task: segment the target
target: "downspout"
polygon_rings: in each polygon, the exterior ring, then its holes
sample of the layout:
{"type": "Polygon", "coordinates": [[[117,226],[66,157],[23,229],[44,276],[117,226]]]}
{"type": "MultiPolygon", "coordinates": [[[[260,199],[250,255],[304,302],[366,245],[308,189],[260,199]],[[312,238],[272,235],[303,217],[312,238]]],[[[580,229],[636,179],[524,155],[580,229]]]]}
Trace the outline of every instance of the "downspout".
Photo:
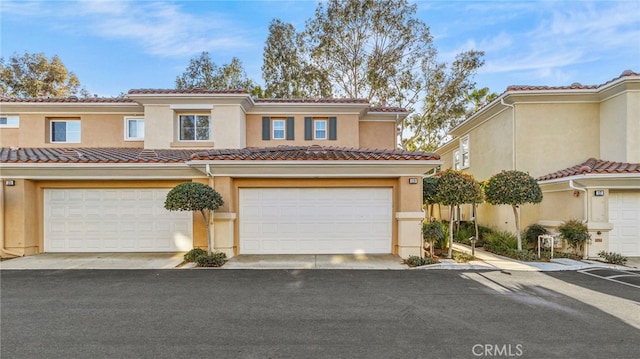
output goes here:
{"type": "Polygon", "coordinates": [[[4,196],[4,188],[5,186],[4,179],[0,179],[1,183],[0,184],[0,251],[7,254],[11,255],[15,257],[21,257],[25,255],[20,253],[9,250],[5,248],[5,228],[4,201],[5,203],[4,196]]]}
{"type": "Polygon", "coordinates": [[[505,106],[510,107],[512,110],[512,170],[516,170],[516,132],[515,111],[515,106],[513,105],[508,104],[504,102],[504,97],[502,97],[501,100],[501,104],[505,106]]]}
{"type": "MultiPolygon", "coordinates": [[[[573,180],[569,180],[569,187],[574,190],[580,191],[584,193],[583,208],[583,217],[584,215],[583,223],[588,226],[588,202],[587,193],[588,193],[586,189],[582,187],[578,187],[575,185],[573,180]]],[[[588,257],[589,249],[589,241],[586,241],[585,251],[583,255],[586,259],[588,257]]]]}
{"type": "MultiPolygon", "coordinates": [[[[210,219],[209,217],[210,222],[208,228],[209,226],[210,234],[212,251],[215,251],[215,238],[214,211],[210,211],[210,219]]],[[[210,187],[214,189],[214,177],[212,173],[210,168],[210,164],[206,164],[206,174],[210,179],[209,178],[210,187]]]]}

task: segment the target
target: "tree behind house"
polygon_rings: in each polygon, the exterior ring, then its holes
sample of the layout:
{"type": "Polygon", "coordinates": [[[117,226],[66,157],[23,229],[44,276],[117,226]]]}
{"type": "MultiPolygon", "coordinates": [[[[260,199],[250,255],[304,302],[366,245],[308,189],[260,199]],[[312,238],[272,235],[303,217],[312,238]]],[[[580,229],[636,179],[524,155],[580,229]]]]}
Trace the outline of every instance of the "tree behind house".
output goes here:
{"type": "Polygon", "coordinates": [[[26,52],[20,56],[14,54],[6,62],[4,58],[0,59],[0,94],[11,97],[28,98],[34,98],[42,96],[49,97],[66,97],[77,94],[80,86],[80,82],[74,73],[69,71],[57,55],[54,55],[50,60],[42,53],[32,54],[26,52]]]}

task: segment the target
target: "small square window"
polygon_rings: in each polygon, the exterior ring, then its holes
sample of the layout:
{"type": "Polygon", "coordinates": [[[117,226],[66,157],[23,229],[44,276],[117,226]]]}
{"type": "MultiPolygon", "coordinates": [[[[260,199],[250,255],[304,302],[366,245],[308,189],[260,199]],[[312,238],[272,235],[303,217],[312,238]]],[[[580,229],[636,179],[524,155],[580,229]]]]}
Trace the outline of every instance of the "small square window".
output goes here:
{"type": "Polygon", "coordinates": [[[125,140],[144,140],[144,118],[125,118],[125,140]]]}
{"type": "Polygon", "coordinates": [[[272,138],[275,139],[285,139],[285,120],[273,120],[273,131],[272,138]]]}
{"type": "Polygon", "coordinates": [[[324,140],[327,139],[327,121],[325,120],[315,120],[314,123],[314,139],[320,140],[324,140]]]}
{"type": "Polygon", "coordinates": [[[50,123],[50,143],[80,143],[81,135],[81,125],[79,120],[51,120],[50,123]]]}
{"type": "Polygon", "coordinates": [[[179,137],[180,141],[209,141],[210,137],[210,121],[208,115],[179,115],[179,137]]]}
{"type": "Polygon", "coordinates": [[[19,117],[17,116],[0,116],[0,127],[5,128],[18,128],[19,126],[19,117]]]}

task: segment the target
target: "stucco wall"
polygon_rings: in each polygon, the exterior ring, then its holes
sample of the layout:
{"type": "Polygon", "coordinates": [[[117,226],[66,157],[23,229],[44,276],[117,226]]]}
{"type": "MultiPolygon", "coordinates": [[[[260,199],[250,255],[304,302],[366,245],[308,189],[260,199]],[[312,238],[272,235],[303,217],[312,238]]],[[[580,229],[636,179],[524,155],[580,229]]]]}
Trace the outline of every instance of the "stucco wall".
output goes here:
{"type": "Polygon", "coordinates": [[[19,115],[20,119],[19,128],[0,128],[0,142],[3,147],[9,147],[13,146],[26,148],[31,147],[67,147],[71,146],[94,147],[142,147],[143,141],[124,141],[125,129],[124,117],[136,117],[129,114],[84,114],[80,115],[74,114],[67,115],[61,114],[50,115],[34,114],[19,115]],[[66,143],[51,143],[49,121],[58,119],[81,120],[81,142],[72,144],[66,143]]]}
{"type": "Polygon", "coordinates": [[[628,137],[627,130],[627,96],[620,94],[612,98],[603,101],[600,106],[600,154],[602,159],[613,161],[625,162],[627,157],[627,141],[628,137]]]}
{"type": "Polygon", "coordinates": [[[270,140],[266,141],[262,140],[262,114],[248,114],[246,118],[247,147],[273,147],[282,145],[291,146],[309,146],[313,144],[324,146],[359,147],[359,123],[357,115],[342,115],[336,116],[337,134],[337,140],[304,140],[304,117],[324,118],[328,118],[328,115],[316,115],[312,114],[302,115],[278,114],[269,114],[271,118],[285,119],[288,117],[294,117],[294,140],[270,140]]]}
{"type": "Polygon", "coordinates": [[[516,104],[516,166],[518,170],[529,172],[534,178],[581,163],[591,157],[599,157],[600,150],[599,119],[599,105],[594,103],[546,103],[542,104],[516,104]]]}
{"type": "Polygon", "coordinates": [[[482,125],[469,132],[470,166],[465,171],[473,174],[476,180],[483,181],[502,170],[507,170],[512,168],[512,143],[513,133],[512,128],[511,109],[500,113],[482,125]]]}
{"type": "Polygon", "coordinates": [[[385,122],[363,121],[359,121],[359,146],[357,147],[364,148],[389,149],[396,149],[395,122],[385,122]]]}
{"type": "Polygon", "coordinates": [[[214,148],[231,149],[243,148],[246,147],[246,134],[245,115],[239,105],[216,105],[211,112],[211,123],[212,139],[214,144],[214,148]]]}

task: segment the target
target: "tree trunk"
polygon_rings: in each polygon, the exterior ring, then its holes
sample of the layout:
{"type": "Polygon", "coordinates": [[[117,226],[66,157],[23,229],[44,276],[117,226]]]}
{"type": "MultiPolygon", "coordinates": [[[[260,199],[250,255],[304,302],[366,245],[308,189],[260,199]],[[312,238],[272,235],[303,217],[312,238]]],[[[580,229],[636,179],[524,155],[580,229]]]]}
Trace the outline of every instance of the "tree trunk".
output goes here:
{"type": "Polygon", "coordinates": [[[210,211],[208,210],[202,210],[201,212],[205,222],[207,234],[207,239],[208,249],[207,251],[210,256],[212,255],[213,251],[212,241],[211,236],[209,219],[210,215],[210,211]],[[208,211],[209,215],[206,214],[208,211]]]}
{"type": "Polygon", "coordinates": [[[475,240],[472,244],[472,255],[475,255],[475,245],[479,239],[479,233],[477,217],[477,204],[475,203],[473,203],[473,212],[475,231],[475,240]]]}
{"type": "Polygon", "coordinates": [[[449,229],[449,233],[448,254],[448,258],[452,258],[452,254],[453,234],[453,222],[454,224],[453,215],[455,210],[455,206],[451,205],[453,206],[450,206],[450,214],[449,229]]]}
{"type": "Polygon", "coordinates": [[[516,205],[512,205],[512,208],[514,213],[517,235],[517,247],[518,251],[522,251],[522,243],[520,227],[520,223],[518,213],[518,209],[516,205]]]}

